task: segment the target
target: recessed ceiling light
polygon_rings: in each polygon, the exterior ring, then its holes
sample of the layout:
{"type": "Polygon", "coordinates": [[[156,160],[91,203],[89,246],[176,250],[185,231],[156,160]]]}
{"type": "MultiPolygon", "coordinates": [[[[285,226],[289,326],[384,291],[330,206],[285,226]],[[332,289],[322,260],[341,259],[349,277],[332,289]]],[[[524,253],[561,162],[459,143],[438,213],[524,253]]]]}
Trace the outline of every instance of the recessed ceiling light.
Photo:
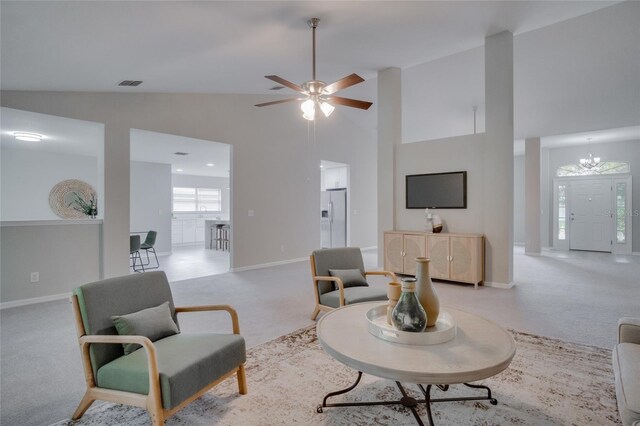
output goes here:
{"type": "Polygon", "coordinates": [[[176,172],[183,172],[183,169],[176,169],[176,172]]]}
{"type": "Polygon", "coordinates": [[[16,139],[18,140],[32,142],[39,142],[43,139],[42,135],[37,134],[33,133],[23,132],[14,132],[13,134],[16,139]]]}
{"type": "Polygon", "coordinates": [[[216,164],[213,163],[207,163],[206,166],[212,167],[216,164]]]}

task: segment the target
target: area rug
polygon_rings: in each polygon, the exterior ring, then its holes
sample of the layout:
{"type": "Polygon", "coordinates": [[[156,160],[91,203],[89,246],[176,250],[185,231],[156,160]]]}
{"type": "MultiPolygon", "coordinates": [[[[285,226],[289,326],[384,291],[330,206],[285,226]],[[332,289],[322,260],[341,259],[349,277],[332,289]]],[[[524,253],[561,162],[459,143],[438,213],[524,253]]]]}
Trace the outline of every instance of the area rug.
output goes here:
{"type": "MultiPolygon", "coordinates": [[[[326,393],[345,388],[355,381],[357,373],[328,356],[320,346],[313,326],[302,329],[249,350],[247,364],[248,395],[238,395],[236,379],[227,380],[166,421],[167,425],[386,425],[413,425],[415,420],[409,411],[399,406],[385,406],[326,408],[323,413],[317,413],[316,408],[326,393]]],[[[433,413],[435,425],[600,425],[621,424],[617,413],[610,350],[569,343],[558,340],[512,331],[517,344],[517,353],[510,367],[499,375],[481,382],[491,387],[499,405],[493,406],[488,401],[448,402],[434,404],[433,413]]],[[[63,421],[55,425],[149,425],[150,421],[146,410],[110,403],[102,403],[91,408],[79,422],[63,421]]],[[[365,375],[358,387],[350,393],[333,398],[330,402],[362,401],[400,398],[399,391],[392,381],[365,375]]],[[[458,395],[472,390],[462,386],[452,386],[446,394],[437,389],[431,391],[434,398],[458,395]]],[[[415,385],[407,384],[406,388],[416,397],[422,397],[415,385]]],[[[426,410],[422,405],[418,411],[426,423],[426,410]]]]}

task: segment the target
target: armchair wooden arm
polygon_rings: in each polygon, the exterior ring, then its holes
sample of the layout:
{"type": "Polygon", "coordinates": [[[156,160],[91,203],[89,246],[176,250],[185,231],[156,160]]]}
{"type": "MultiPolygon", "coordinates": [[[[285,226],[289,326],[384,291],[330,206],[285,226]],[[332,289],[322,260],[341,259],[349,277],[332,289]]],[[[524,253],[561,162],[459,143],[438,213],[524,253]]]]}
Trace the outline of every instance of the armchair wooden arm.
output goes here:
{"type": "Polygon", "coordinates": [[[378,275],[385,276],[389,277],[392,281],[396,282],[397,278],[396,274],[390,271],[365,271],[364,273],[366,278],[367,275],[378,275]]]}
{"type": "Polygon", "coordinates": [[[239,320],[238,318],[237,311],[229,305],[204,305],[200,306],[175,307],[175,313],[199,312],[214,311],[219,311],[223,310],[228,312],[231,316],[233,331],[234,334],[240,334],[239,320]]]}
{"type": "Polygon", "coordinates": [[[338,277],[326,276],[314,276],[313,279],[314,284],[316,287],[316,294],[317,302],[319,303],[318,293],[318,289],[317,287],[320,281],[331,281],[336,283],[338,287],[339,293],[340,306],[345,306],[344,291],[344,284],[342,280],[338,277]]]}

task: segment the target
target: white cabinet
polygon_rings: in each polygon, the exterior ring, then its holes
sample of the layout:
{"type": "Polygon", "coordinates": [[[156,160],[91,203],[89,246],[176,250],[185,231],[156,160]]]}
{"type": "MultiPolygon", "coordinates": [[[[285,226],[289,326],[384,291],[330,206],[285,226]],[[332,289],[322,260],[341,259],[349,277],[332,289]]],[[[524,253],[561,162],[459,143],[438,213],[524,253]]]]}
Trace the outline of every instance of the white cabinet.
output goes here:
{"type": "Polygon", "coordinates": [[[172,245],[175,244],[182,244],[182,221],[177,219],[172,219],[172,237],[171,241],[172,245]]]}
{"type": "Polygon", "coordinates": [[[204,242],[205,240],[205,219],[203,218],[199,218],[197,219],[196,220],[196,226],[195,241],[198,242],[204,242]]]}
{"type": "Polygon", "coordinates": [[[205,217],[197,217],[194,215],[183,217],[177,217],[172,220],[172,245],[204,243],[205,241],[205,217]]]}
{"type": "Polygon", "coordinates": [[[187,220],[182,220],[182,244],[196,243],[196,219],[189,219],[187,220]]]}

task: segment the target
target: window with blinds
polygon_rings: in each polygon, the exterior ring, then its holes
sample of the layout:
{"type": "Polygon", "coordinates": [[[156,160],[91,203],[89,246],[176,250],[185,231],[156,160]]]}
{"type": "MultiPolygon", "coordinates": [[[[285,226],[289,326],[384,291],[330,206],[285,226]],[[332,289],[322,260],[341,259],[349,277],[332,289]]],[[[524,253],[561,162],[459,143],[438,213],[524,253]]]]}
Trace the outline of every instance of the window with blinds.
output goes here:
{"type": "Polygon", "coordinates": [[[222,210],[221,199],[221,189],[213,188],[196,188],[174,187],[173,190],[173,212],[199,212],[203,211],[210,212],[219,212],[222,210]]]}

